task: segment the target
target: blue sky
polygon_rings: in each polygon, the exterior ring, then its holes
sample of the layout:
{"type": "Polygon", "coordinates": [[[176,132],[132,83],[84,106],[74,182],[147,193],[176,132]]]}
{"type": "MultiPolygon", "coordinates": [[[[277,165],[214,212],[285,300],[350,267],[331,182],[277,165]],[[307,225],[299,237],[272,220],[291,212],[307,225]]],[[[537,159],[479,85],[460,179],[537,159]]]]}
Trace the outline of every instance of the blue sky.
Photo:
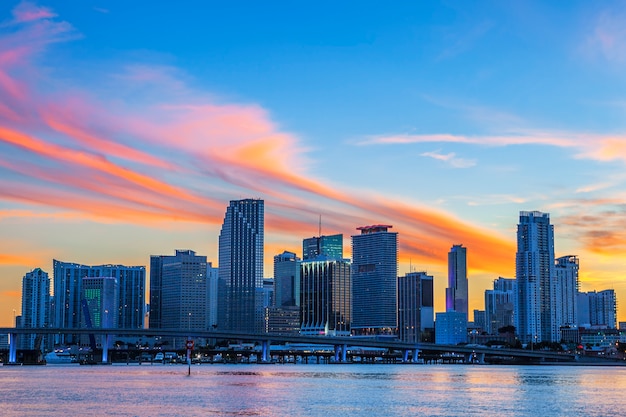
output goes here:
{"type": "Polygon", "coordinates": [[[441,310],[446,278],[446,253],[454,243],[468,246],[471,308],[482,308],[482,293],[496,277],[514,275],[515,231],[519,210],[549,211],[555,228],[557,255],[580,255],[582,290],[616,288],[619,299],[626,297],[626,175],[623,168],[626,161],[626,10],[624,2],[397,2],[383,6],[378,2],[236,2],[188,2],[174,7],[171,2],[71,1],[5,2],[0,8],[0,200],[0,321],[9,324],[13,308],[18,310],[22,275],[37,266],[51,273],[51,258],[91,264],[112,263],[146,265],[150,255],[187,247],[217,262],[216,240],[228,199],[264,197],[267,209],[266,276],[271,276],[271,256],[285,249],[300,252],[301,239],[315,234],[320,213],[327,233],[344,233],[348,253],[350,236],[362,224],[391,223],[400,236],[400,274],[412,267],[435,274],[437,306],[441,310]]]}

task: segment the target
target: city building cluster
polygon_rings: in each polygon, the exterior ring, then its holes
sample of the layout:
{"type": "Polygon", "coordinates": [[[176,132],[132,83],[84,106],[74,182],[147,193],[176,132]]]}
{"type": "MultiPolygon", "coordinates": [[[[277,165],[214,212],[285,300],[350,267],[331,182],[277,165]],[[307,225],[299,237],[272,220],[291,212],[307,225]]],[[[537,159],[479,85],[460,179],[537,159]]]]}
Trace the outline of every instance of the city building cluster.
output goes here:
{"type": "MultiPolygon", "coordinates": [[[[554,258],[554,230],[547,213],[521,211],[517,232],[516,278],[496,278],[492,289],[485,290],[485,310],[474,310],[474,322],[468,322],[468,248],[454,243],[448,255],[448,285],[445,292],[446,311],[434,313],[434,278],[425,271],[412,271],[398,277],[398,233],[386,224],[360,226],[351,238],[352,260],[343,256],[343,234],[303,238],[301,259],[295,252],[285,251],[274,256],[273,278],[264,278],[264,201],[259,199],[232,200],[227,208],[219,236],[218,267],[191,250],[176,250],[174,255],[150,255],[149,301],[145,301],[146,267],[117,265],[90,266],[53,260],[53,297],[49,275],[38,267],[23,277],[21,316],[16,317],[16,327],[94,328],[219,330],[240,332],[386,338],[412,342],[432,342],[441,344],[490,343],[533,345],[544,342],[583,344],[590,349],[605,348],[621,340],[616,324],[616,299],[613,289],[583,293],[579,291],[579,259],[573,255],[554,258]]],[[[54,345],[85,344],[85,336],[61,335],[47,338],[23,336],[20,343],[22,349],[49,349],[54,345]]],[[[168,341],[176,348],[184,347],[185,339],[168,341]]]]}

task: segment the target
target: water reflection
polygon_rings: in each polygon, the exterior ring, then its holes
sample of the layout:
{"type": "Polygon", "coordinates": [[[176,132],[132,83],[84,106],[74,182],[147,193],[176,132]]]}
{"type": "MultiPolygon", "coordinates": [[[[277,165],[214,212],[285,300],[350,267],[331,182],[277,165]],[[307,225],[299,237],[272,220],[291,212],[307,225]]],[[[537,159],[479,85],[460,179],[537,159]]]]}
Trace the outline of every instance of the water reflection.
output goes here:
{"type": "Polygon", "coordinates": [[[186,377],[187,367],[151,366],[112,366],[103,367],[61,366],[31,367],[0,367],[0,407],[3,416],[99,416],[104,415],[171,416],[243,415],[252,416],[340,416],[451,415],[474,416],[492,415],[507,416],[557,416],[564,415],[615,416],[623,414],[622,387],[626,386],[626,368],[592,368],[594,367],[421,365],[411,366],[376,365],[216,365],[192,367],[192,377],[186,377]]]}

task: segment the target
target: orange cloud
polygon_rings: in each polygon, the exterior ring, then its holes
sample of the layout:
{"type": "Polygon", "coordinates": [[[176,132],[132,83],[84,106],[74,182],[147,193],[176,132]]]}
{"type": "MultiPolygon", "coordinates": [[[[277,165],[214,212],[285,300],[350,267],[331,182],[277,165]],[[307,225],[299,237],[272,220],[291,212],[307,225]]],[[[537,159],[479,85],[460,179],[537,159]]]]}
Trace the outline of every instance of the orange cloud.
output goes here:
{"type": "MultiPolygon", "coordinates": [[[[41,84],[40,75],[29,59],[38,49],[23,46],[16,35],[5,50],[0,42],[0,68],[5,77],[0,80],[0,96],[11,111],[0,110],[0,144],[9,152],[19,155],[18,159],[0,158],[0,167],[20,176],[19,182],[7,178],[0,180],[1,199],[57,208],[103,221],[114,220],[154,225],[171,220],[221,224],[228,199],[252,196],[266,199],[266,231],[274,236],[308,237],[316,230],[317,216],[323,214],[325,231],[344,234],[346,248],[350,247],[350,235],[356,233],[355,227],[375,223],[390,223],[399,232],[402,255],[423,263],[444,263],[451,244],[464,243],[469,249],[471,267],[479,270],[496,271],[508,270],[514,256],[512,241],[485,229],[467,224],[446,213],[401,203],[394,199],[344,190],[313,178],[306,170],[307,160],[297,138],[279,129],[259,105],[216,104],[176,79],[177,71],[146,66],[135,66],[112,81],[150,85],[152,93],[158,92],[162,102],[131,106],[115,95],[108,100],[96,100],[78,86],[68,95],[65,88],[55,93],[55,79],[45,78],[48,89],[45,94],[33,87],[41,84]]],[[[68,26],[57,26],[52,19],[48,25],[36,30],[28,25],[21,35],[40,46],[59,39],[59,34],[70,32],[68,26]]]]}
{"type": "Polygon", "coordinates": [[[37,263],[37,260],[18,255],[4,254],[0,253],[0,265],[8,265],[23,266],[27,266],[32,265],[37,263]]]}

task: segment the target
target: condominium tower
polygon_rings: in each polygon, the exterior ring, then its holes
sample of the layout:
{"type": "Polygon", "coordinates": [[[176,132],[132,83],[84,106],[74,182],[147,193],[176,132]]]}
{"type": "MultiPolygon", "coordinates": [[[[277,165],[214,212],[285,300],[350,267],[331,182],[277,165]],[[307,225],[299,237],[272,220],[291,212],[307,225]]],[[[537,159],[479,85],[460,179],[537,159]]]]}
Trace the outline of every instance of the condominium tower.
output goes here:
{"type": "Polygon", "coordinates": [[[557,322],[559,326],[570,325],[575,325],[578,323],[577,310],[577,300],[579,281],[579,260],[577,256],[571,255],[559,257],[555,261],[555,268],[556,290],[557,322]]]}
{"type": "MultiPolygon", "coordinates": [[[[118,327],[126,329],[134,328],[139,329],[144,327],[145,293],[145,266],[104,265],[96,266],[90,266],[53,260],[54,280],[54,326],[64,328],[79,328],[86,324],[81,305],[83,296],[83,277],[105,277],[116,278],[118,285],[118,294],[119,306],[116,312],[118,327]]],[[[76,338],[71,336],[64,339],[64,343],[76,338]]]]}
{"type": "Polygon", "coordinates": [[[226,210],[224,220],[219,237],[219,292],[218,327],[223,330],[233,330],[245,332],[260,332],[264,330],[263,297],[264,209],[264,201],[259,199],[232,200],[226,210]]]}
{"type": "MultiPolygon", "coordinates": [[[[37,268],[25,274],[22,281],[22,310],[20,327],[27,328],[42,328],[50,326],[50,280],[48,274],[39,268],[37,268]]],[[[22,349],[35,349],[35,343],[36,335],[22,335],[20,344],[22,349]]],[[[42,346],[49,349],[52,346],[42,346]]]]}
{"type": "Polygon", "coordinates": [[[520,211],[517,235],[516,271],[516,327],[521,343],[546,341],[550,342],[559,341],[559,330],[556,311],[556,282],[554,268],[554,231],[550,221],[549,214],[536,211],[520,211]]]}

